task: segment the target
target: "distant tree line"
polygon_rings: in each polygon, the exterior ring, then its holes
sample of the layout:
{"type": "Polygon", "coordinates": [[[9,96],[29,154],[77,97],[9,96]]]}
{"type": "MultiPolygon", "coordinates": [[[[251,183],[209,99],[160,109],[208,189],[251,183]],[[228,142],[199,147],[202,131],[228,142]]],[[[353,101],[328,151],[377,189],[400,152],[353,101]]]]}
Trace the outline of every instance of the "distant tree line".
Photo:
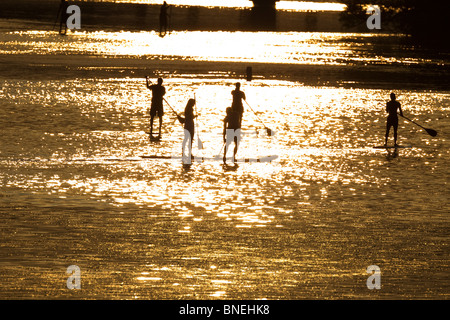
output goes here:
{"type": "Polygon", "coordinates": [[[341,2],[347,5],[347,9],[342,13],[341,18],[342,22],[348,27],[355,27],[365,25],[367,18],[366,10],[368,5],[378,5],[381,10],[381,24],[383,31],[406,33],[412,36],[412,38],[420,42],[436,45],[448,46],[448,20],[450,16],[450,1],[416,0],[341,0],[341,2]]]}

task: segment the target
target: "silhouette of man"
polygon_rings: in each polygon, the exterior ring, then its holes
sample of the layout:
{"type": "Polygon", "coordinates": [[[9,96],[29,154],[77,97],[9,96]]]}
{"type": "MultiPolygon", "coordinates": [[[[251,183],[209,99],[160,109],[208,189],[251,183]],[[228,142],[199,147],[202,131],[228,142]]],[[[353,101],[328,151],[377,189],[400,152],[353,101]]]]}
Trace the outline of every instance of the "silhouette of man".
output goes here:
{"type": "Polygon", "coordinates": [[[235,146],[233,156],[233,161],[236,162],[236,155],[241,137],[240,134],[241,134],[240,117],[238,112],[234,111],[232,107],[228,107],[226,110],[226,116],[224,120],[223,138],[225,145],[223,158],[223,162],[226,163],[226,156],[229,145],[234,141],[235,146]]]}
{"type": "Polygon", "coordinates": [[[245,93],[240,90],[241,85],[238,81],[235,85],[235,89],[231,93],[233,98],[231,107],[235,113],[236,112],[238,114],[239,124],[239,128],[241,128],[242,119],[244,110],[242,100],[246,100],[245,93]]]}
{"type": "Polygon", "coordinates": [[[158,77],[157,84],[153,85],[150,85],[148,77],[147,78],[147,86],[152,92],[152,96],[150,114],[151,119],[150,120],[150,135],[153,136],[153,127],[154,117],[158,115],[159,121],[159,131],[158,138],[161,138],[162,118],[164,113],[163,108],[163,97],[166,91],[163,85],[162,87],[163,79],[158,77]]]}
{"type": "Polygon", "coordinates": [[[167,33],[168,19],[168,11],[169,5],[164,1],[162,6],[160,8],[160,18],[159,16],[160,22],[160,35],[162,35],[167,33]],[[163,30],[164,28],[164,32],[163,34],[163,30]]]}
{"type": "Polygon", "coordinates": [[[390,128],[393,127],[394,131],[394,146],[397,146],[397,139],[398,121],[398,117],[397,110],[399,110],[401,116],[403,116],[400,103],[396,100],[396,98],[395,93],[391,93],[390,96],[391,100],[387,102],[386,107],[386,112],[388,112],[387,122],[386,127],[385,141],[385,145],[387,145],[388,138],[389,136],[390,128]]]}
{"type": "Polygon", "coordinates": [[[177,115],[178,120],[184,125],[184,139],[182,145],[182,153],[183,163],[187,164],[191,163],[192,152],[192,148],[193,140],[195,132],[194,127],[194,118],[198,116],[194,114],[193,106],[194,107],[196,101],[193,99],[189,99],[185,108],[184,117],[177,115]],[[188,148],[188,155],[189,156],[185,157],[185,149],[187,143],[189,143],[188,148]]]}
{"type": "Polygon", "coordinates": [[[60,6],[59,8],[58,15],[61,15],[60,21],[60,25],[59,34],[62,35],[66,35],[67,31],[67,20],[69,16],[68,17],[67,10],[68,6],[67,0],[61,0],[60,6]]]}

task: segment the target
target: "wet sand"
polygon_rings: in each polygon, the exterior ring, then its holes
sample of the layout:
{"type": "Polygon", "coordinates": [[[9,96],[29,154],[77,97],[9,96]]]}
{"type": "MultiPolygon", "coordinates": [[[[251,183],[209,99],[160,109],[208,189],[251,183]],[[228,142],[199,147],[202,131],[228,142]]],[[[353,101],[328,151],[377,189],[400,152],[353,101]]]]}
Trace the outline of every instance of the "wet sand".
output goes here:
{"type": "Polygon", "coordinates": [[[174,60],[166,58],[105,57],[101,56],[71,55],[47,55],[20,54],[18,55],[0,55],[0,72],[12,79],[25,78],[29,79],[40,78],[49,76],[48,70],[53,70],[63,78],[81,77],[92,78],[126,77],[137,78],[142,78],[148,75],[155,76],[163,72],[166,77],[176,76],[182,74],[196,74],[206,77],[224,76],[245,81],[247,67],[251,65],[254,78],[275,78],[296,81],[305,85],[320,85],[350,88],[363,88],[444,90],[448,89],[448,67],[434,68],[423,66],[395,66],[389,67],[376,65],[372,66],[343,66],[264,63],[189,61],[174,60]]]}

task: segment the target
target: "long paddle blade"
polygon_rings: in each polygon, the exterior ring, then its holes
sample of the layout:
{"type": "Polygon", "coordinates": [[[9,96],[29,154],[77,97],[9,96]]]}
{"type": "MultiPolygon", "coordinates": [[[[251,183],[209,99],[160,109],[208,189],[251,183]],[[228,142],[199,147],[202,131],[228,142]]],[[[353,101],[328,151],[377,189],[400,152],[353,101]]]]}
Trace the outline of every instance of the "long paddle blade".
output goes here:
{"type": "Polygon", "coordinates": [[[428,128],[426,128],[412,120],[402,115],[399,116],[401,116],[407,120],[415,124],[425,130],[429,135],[434,137],[438,134],[436,130],[428,128]]]}
{"type": "Polygon", "coordinates": [[[264,127],[267,131],[268,136],[272,136],[273,134],[272,130],[266,126],[263,122],[258,116],[257,114],[249,104],[246,100],[244,100],[248,106],[252,111],[260,122],[264,125],[264,127]]]}
{"type": "Polygon", "coordinates": [[[199,137],[197,139],[198,145],[198,149],[201,150],[203,149],[203,144],[199,137]]]}
{"type": "Polygon", "coordinates": [[[429,128],[424,128],[425,130],[429,135],[434,137],[437,136],[438,132],[437,134],[437,131],[429,128]]]}

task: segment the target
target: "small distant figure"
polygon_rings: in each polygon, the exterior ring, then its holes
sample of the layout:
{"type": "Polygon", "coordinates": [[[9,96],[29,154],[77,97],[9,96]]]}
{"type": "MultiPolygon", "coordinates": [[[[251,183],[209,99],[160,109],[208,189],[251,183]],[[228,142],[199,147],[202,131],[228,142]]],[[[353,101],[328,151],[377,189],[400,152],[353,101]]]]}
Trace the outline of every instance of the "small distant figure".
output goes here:
{"type": "Polygon", "coordinates": [[[239,89],[241,85],[238,81],[235,85],[235,89],[231,93],[233,98],[231,107],[235,113],[236,112],[238,114],[239,122],[239,128],[241,127],[243,114],[244,111],[243,104],[242,100],[246,100],[246,97],[244,92],[239,89]]]}
{"type": "Polygon", "coordinates": [[[184,124],[184,137],[182,145],[182,158],[184,164],[191,164],[192,152],[192,146],[195,132],[194,119],[198,116],[194,114],[194,106],[196,102],[195,99],[189,99],[185,108],[184,118],[178,115],[177,116],[180,123],[184,124]],[[186,145],[188,145],[188,154],[185,153],[186,145]]]}
{"type": "Polygon", "coordinates": [[[247,81],[251,81],[252,79],[252,67],[250,66],[246,68],[246,79],[247,81]]]}
{"type": "Polygon", "coordinates": [[[59,34],[62,35],[66,35],[67,33],[67,20],[69,16],[67,12],[67,9],[69,5],[67,1],[68,0],[61,0],[57,16],[57,20],[59,16],[60,18],[60,23],[59,34]]]}
{"type": "Polygon", "coordinates": [[[166,91],[163,85],[162,87],[163,79],[158,77],[157,84],[151,86],[149,80],[147,76],[147,88],[152,91],[152,96],[150,114],[150,136],[153,137],[153,127],[154,117],[158,115],[159,121],[159,128],[158,139],[162,138],[161,137],[162,118],[164,114],[163,107],[163,98],[166,92],[166,91]]]}
{"type": "Polygon", "coordinates": [[[160,36],[164,36],[167,32],[168,26],[169,17],[168,10],[170,6],[164,1],[161,7],[160,8],[160,18],[159,16],[160,24],[160,36]]]}
{"type": "Polygon", "coordinates": [[[233,156],[233,161],[236,162],[236,156],[238,149],[241,136],[240,137],[241,132],[240,117],[239,113],[235,111],[231,106],[226,109],[226,116],[224,120],[223,138],[225,145],[223,158],[223,162],[226,163],[226,157],[229,145],[233,142],[235,144],[233,156]]]}
{"type": "Polygon", "coordinates": [[[387,146],[388,139],[391,126],[394,130],[394,146],[397,146],[397,140],[398,120],[398,116],[397,109],[402,117],[403,115],[400,103],[396,101],[396,97],[395,93],[391,93],[390,96],[391,100],[387,102],[386,107],[386,112],[388,112],[387,122],[386,127],[385,142],[385,146],[387,146]]]}

